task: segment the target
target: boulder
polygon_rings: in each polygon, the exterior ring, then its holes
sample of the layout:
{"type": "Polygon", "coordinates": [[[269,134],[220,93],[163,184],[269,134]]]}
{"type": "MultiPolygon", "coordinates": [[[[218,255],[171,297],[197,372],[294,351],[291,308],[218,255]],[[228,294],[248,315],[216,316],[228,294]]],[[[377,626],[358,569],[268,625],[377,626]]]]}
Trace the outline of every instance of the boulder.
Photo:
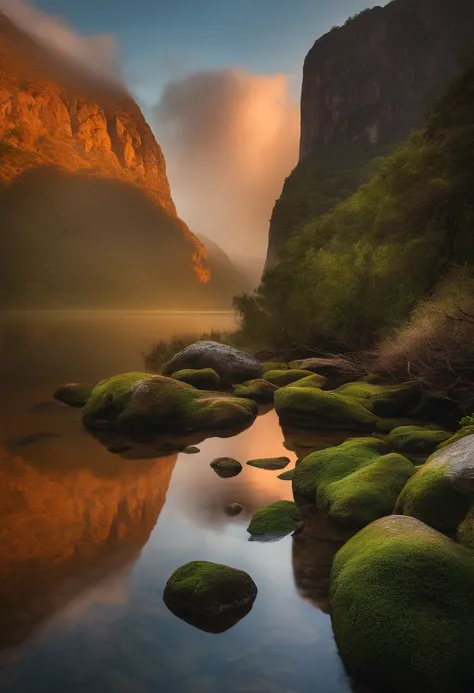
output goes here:
{"type": "Polygon", "coordinates": [[[200,369],[211,368],[218,374],[224,387],[262,377],[262,364],[253,356],[228,345],[210,341],[201,341],[190,345],[176,355],[167,363],[162,366],[162,375],[168,375],[184,369],[200,369]]]}
{"type": "Polygon", "coordinates": [[[323,389],[326,383],[326,378],[318,374],[313,374],[305,377],[292,383],[292,387],[307,388],[316,388],[323,389]]]}
{"type": "Polygon", "coordinates": [[[173,573],[166,584],[163,597],[165,604],[174,610],[186,613],[211,616],[243,607],[254,601],[257,594],[257,587],[251,577],[243,571],[223,565],[204,561],[193,561],[182,566],[173,573]]]}
{"type": "Polygon", "coordinates": [[[373,431],[377,428],[378,417],[366,408],[362,400],[313,388],[300,388],[292,386],[287,386],[278,390],[275,394],[275,408],[283,425],[295,426],[302,428],[353,431],[373,431]]]}
{"type": "Polygon", "coordinates": [[[455,531],[468,512],[474,501],[474,435],[469,435],[448,446],[441,449],[428,458],[427,462],[416,471],[401,493],[395,509],[397,513],[414,517],[440,531],[447,532],[455,531]]]}
{"type": "Polygon", "coordinates": [[[244,429],[253,423],[258,412],[257,405],[253,401],[217,393],[200,392],[190,385],[171,378],[143,373],[127,373],[104,380],[95,387],[83,410],[83,424],[91,430],[110,430],[130,434],[178,432],[182,434],[189,431],[238,431],[244,429]]]}
{"type": "Polygon", "coordinates": [[[395,428],[386,438],[389,443],[400,453],[427,456],[433,453],[437,448],[441,444],[450,438],[452,434],[438,427],[409,425],[395,428]]]}
{"type": "MultiPolygon", "coordinates": [[[[282,387],[303,379],[313,375],[312,371],[308,371],[291,369],[292,370],[272,370],[264,373],[264,379],[269,382],[278,387],[282,387]]],[[[321,377],[321,380],[324,385],[325,379],[321,377]]]]}
{"type": "Polygon", "coordinates": [[[347,383],[339,387],[335,392],[339,394],[365,400],[370,404],[370,410],[378,416],[387,418],[408,417],[418,408],[421,400],[422,392],[419,386],[410,383],[406,384],[383,384],[373,383],[366,379],[347,383]]]}
{"type": "Polygon", "coordinates": [[[221,383],[220,378],[216,371],[210,368],[205,368],[203,369],[185,369],[177,371],[171,375],[172,378],[191,385],[196,388],[202,390],[219,390],[221,383]]]}
{"type": "Polygon", "coordinates": [[[301,511],[297,504],[291,501],[282,500],[268,504],[256,511],[251,520],[247,531],[255,538],[268,540],[281,538],[295,531],[303,519],[301,511]]]}
{"type": "Polygon", "coordinates": [[[348,360],[341,357],[329,357],[325,358],[309,358],[296,361],[290,363],[290,367],[308,370],[326,377],[328,382],[328,386],[332,388],[354,379],[354,367],[348,360]]]}
{"type": "Polygon", "coordinates": [[[295,496],[303,496],[314,502],[334,520],[355,526],[363,526],[379,518],[392,513],[400,492],[415,471],[414,465],[407,459],[396,453],[391,453],[388,444],[374,438],[348,440],[341,445],[312,453],[304,459],[295,469],[293,477],[293,489],[295,496]]]}
{"type": "Polygon", "coordinates": [[[60,386],[54,393],[54,398],[59,401],[76,408],[82,408],[90,397],[94,387],[93,385],[82,383],[73,383],[60,386]]]}
{"type": "Polygon", "coordinates": [[[238,384],[233,387],[233,394],[238,397],[243,397],[263,404],[272,403],[274,399],[274,392],[278,389],[276,385],[274,385],[263,379],[255,379],[242,384],[238,384]]]}
{"type": "Polygon", "coordinates": [[[348,672],[379,690],[395,693],[466,693],[474,688],[474,660],[472,656],[472,644],[474,636],[474,554],[414,518],[391,516],[374,522],[348,541],[337,553],[332,568],[330,594],[332,623],[337,646],[348,672]]]}
{"type": "Polygon", "coordinates": [[[287,457],[279,457],[275,458],[266,458],[254,459],[247,462],[247,465],[261,469],[268,470],[281,470],[286,468],[290,463],[290,459],[287,457]]]}
{"type": "Polygon", "coordinates": [[[213,460],[210,464],[211,468],[220,476],[224,478],[228,478],[236,476],[241,472],[243,468],[240,462],[232,458],[226,457],[221,457],[213,460]]]}

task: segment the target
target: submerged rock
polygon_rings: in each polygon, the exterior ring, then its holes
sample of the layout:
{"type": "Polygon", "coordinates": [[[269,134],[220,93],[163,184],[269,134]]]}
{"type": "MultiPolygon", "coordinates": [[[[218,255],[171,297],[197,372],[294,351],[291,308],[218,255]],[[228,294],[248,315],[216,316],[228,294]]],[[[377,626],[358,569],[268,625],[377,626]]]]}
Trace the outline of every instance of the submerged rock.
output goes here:
{"type": "Polygon", "coordinates": [[[276,385],[274,385],[263,379],[254,379],[243,384],[235,385],[233,389],[233,394],[238,397],[242,397],[254,400],[255,401],[264,404],[273,402],[274,398],[274,392],[278,389],[276,385]]]}
{"type": "Polygon", "coordinates": [[[433,454],[424,465],[419,468],[400,494],[396,508],[397,513],[414,517],[443,532],[453,532],[463,520],[474,502],[474,435],[469,435],[448,446],[441,449],[433,454]]]}
{"type": "Polygon", "coordinates": [[[103,381],[95,387],[83,410],[83,422],[86,427],[95,430],[113,430],[131,434],[180,432],[210,430],[219,430],[232,431],[242,430],[252,424],[258,414],[258,408],[255,402],[222,394],[201,392],[189,385],[171,378],[143,373],[126,373],[103,381]]]}
{"type": "Polygon", "coordinates": [[[187,347],[176,355],[167,363],[163,365],[162,370],[163,375],[169,375],[183,369],[202,369],[209,368],[214,370],[219,376],[225,386],[261,377],[263,371],[261,363],[254,356],[227,345],[209,341],[200,341],[187,347]]]}
{"type": "Polygon", "coordinates": [[[280,418],[282,424],[311,429],[319,428],[333,430],[358,431],[371,431],[376,429],[378,418],[364,404],[362,400],[332,392],[323,391],[316,388],[300,388],[292,386],[287,386],[278,390],[275,394],[275,408],[280,418]]]}
{"type": "Polygon", "coordinates": [[[198,454],[200,453],[200,449],[196,446],[189,446],[185,448],[181,451],[185,454],[191,455],[192,454],[198,454]]]}
{"type": "Polygon", "coordinates": [[[255,538],[268,540],[281,538],[293,532],[299,528],[303,518],[301,511],[297,504],[291,501],[283,501],[274,502],[266,505],[256,511],[251,520],[247,531],[255,538]]]}
{"type": "Polygon", "coordinates": [[[280,470],[286,468],[290,463],[290,459],[287,457],[279,457],[275,458],[263,458],[251,460],[247,462],[247,465],[261,469],[268,470],[280,470]]]}
{"type": "MultiPolygon", "coordinates": [[[[285,370],[271,370],[264,373],[264,379],[278,387],[282,387],[293,383],[309,376],[315,375],[310,371],[299,370],[293,369],[289,369],[285,370]]],[[[323,384],[326,380],[320,376],[323,384]]]]}
{"type": "Polygon", "coordinates": [[[205,368],[201,369],[184,369],[173,373],[170,377],[179,381],[189,384],[198,389],[203,390],[219,390],[221,383],[219,375],[211,368],[205,368]]]}
{"type": "Polygon", "coordinates": [[[85,405],[92,393],[94,386],[86,383],[74,383],[70,384],[66,384],[61,386],[55,391],[53,395],[55,399],[68,405],[69,406],[77,408],[81,408],[85,405]]]}
{"type": "Polygon", "coordinates": [[[474,660],[472,656],[472,644],[474,636],[474,554],[414,518],[390,516],[373,523],[347,542],[335,556],[331,578],[331,616],[337,646],[348,671],[373,686],[392,693],[464,693],[474,687],[474,660]]]}
{"type": "Polygon", "coordinates": [[[400,492],[415,471],[414,465],[406,458],[398,454],[390,452],[390,447],[384,442],[374,438],[349,440],[338,446],[315,452],[306,457],[295,469],[293,480],[293,489],[295,496],[300,495],[312,500],[334,520],[356,526],[363,526],[379,518],[392,513],[400,492]]]}
{"type": "Polygon", "coordinates": [[[243,571],[223,565],[205,561],[193,561],[182,566],[175,571],[169,579],[165,587],[163,598],[168,607],[183,613],[208,616],[215,616],[227,611],[238,609],[252,603],[255,599],[257,594],[257,587],[251,577],[243,571]]]}
{"type": "Polygon", "coordinates": [[[220,457],[212,461],[210,465],[219,476],[226,478],[237,476],[241,472],[243,468],[240,462],[232,458],[224,457],[220,457]]]}

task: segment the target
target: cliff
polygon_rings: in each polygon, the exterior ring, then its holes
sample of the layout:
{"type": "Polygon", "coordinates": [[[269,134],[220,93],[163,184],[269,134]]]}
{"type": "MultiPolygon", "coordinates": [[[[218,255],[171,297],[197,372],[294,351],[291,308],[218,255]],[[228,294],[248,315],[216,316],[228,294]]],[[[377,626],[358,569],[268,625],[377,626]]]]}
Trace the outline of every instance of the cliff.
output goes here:
{"type": "Polygon", "coordinates": [[[285,182],[282,194],[275,206],[271,221],[267,266],[275,264],[278,250],[292,233],[300,231],[306,222],[325,213],[357,189],[373,169],[370,160],[387,153],[422,125],[424,115],[430,104],[442,94],[448,81],[459,70],[459,61],[472,46],[474,37],[474,6],[471,0],[395,0],[385,6],[364,11],[341,27],[335,28],[317,41],[309,52],[304,63],[301,103],[300,163],[285,182]]]}
{"type": "Polygon", "coordinates": [[[134,305],[142,307],[207,306],[228,301],[236,287],[227,287],[212,277],[212,260],[201,242],[178,216],[171,196],[163,153],[138,106],[125,89],[84,71],[36,42],[0,13],[0,211],[2,219],[1,248],[0,304],[10,307],[34,306],[39,307],[134,305]]]}

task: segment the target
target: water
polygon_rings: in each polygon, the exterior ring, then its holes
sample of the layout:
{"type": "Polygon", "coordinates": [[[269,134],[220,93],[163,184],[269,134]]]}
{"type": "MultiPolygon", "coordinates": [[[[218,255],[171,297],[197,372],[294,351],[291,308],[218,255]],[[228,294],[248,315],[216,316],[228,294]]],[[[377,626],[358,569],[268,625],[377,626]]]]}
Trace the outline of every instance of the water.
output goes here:
{"type": "Polygon", "coordinates": [[[238,477],[221,480],[208,465],[217,456],[232,456],[243,462],[254,457],[289,455],[294,463],[297,454],[288,451],[274,411],[263,412],[250,429],[230,439],[212,438],[199,443],[199,455],[176,454],[159,458],[139,447],[119,457],[82,429],[79,412],[51,401],[51,394],[61,382],[92,381],[120,372],[143,369],[141,353],[155,340],[175,333],[233,328],[232,314],[82,313],[57,313],[1,315],[2,396],[0,449],[0,691],[11,693],[153,692],[182,693],[346,693],[352,690],[337,653],[328,616],[327,589],[330,564],[342,538],[328,531],[318,517],[310,517],[302,535],[272,543],[249,542],[246,527],[253,512],[265,502],[292,498],[290,483],[277,479],[278,473],[246,467],[238,477]],[[236,625],[222,634],[205,633],[172,615],[162,603],[163,588],[174,568],[194,559],[217,561],[248,571],[260,590],[251,612],[236,625]],[[224,509],[235,501],[245,506],[241,515],[229,518],[224,509]]]}

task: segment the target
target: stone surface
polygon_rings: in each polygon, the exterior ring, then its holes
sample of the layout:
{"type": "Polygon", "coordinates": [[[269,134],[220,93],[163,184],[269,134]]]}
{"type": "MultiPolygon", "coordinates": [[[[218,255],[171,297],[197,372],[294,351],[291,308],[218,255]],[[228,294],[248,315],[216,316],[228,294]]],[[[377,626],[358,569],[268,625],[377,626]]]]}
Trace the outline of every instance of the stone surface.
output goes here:
{"type": "Polygon", "coordinates": [[[264,458],[254,459],[247,462],[247,465],[260,469],[269,470],[281,470],[286,468],[290,463],[290,459],[287,457],[279,457],[275,458],[264,458]]]}
{"type": "Polygon", "coordinates": [[[55,399],[72,407],[81,408],[85,405],[93,390],[94,386],[89,384],[81,383],[72,383],[70,384],[62,385],[55,391],[53,395],[55,399]]]}

